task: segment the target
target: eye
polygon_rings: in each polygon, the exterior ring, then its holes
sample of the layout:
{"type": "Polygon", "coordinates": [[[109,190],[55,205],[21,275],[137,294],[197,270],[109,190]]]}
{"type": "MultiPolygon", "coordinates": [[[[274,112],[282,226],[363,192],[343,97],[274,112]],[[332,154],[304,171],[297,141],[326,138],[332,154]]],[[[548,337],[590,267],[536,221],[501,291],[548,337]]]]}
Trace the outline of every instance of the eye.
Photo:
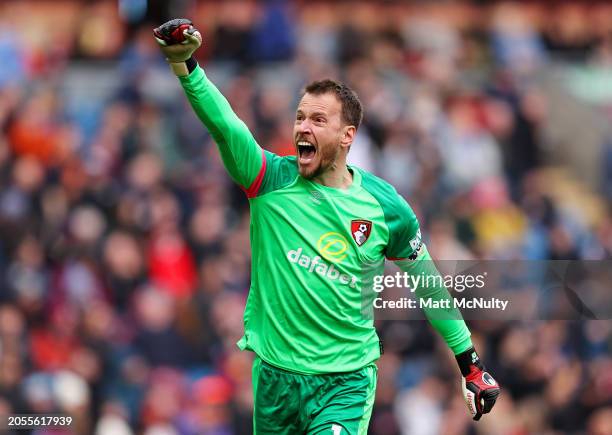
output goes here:
{"type": "Polygon", "coordinates": [[[323,117],[318,117],[314,120],[318,123],[325,123],[326,121],[327,120],[323,117]]]}

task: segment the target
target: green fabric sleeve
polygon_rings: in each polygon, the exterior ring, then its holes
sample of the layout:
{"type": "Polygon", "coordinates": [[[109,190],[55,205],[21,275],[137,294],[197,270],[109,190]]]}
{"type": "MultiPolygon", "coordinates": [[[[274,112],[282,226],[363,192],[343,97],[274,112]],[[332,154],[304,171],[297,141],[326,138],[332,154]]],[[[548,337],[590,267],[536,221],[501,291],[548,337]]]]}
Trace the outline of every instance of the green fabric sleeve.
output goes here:
{"type": "Polygon", "coordinates": [[[282,157],[265,150],[266,162],[266,168],[265,175],[258,193],[258,197],[282,188],[292,183],[298,175],[298,167],[296,161],[296,157],[292,156],[288,156],[282,157]]]}
{"type": "MultiPolygon", "coordinates": [[[[456,355],[472,347],[472,342],[470,338],[470,332],[459,310],[453,307],[452,298],[442,280],[431,279],[434,285],[425,285],[415,289],[415,293],[418,298],[427,300],[431,299],[436,301],[447,300],[449,308],[424,308],[424,312],[428,320],[433,327],[443,338],[452,351],[456,355]]],[[[417,258],[413,260],[407,259],[399,260],[395,262],[402,271],[411,275],[433,277],[439,277],[440,275],[433,261],[424,244],[422,244],[417,258]]]]}
{"type": "Polygon", "coordinates": [[[362,171],[362,185],[379,203],[383,211],[386,224],[389,230],[389,239],[385,251],[385,255],[388,259],[393,261],[406,258],[411,258],[416,251],[417,247],[421,244],[421,235],[417,218],[413,210],[400,194],[399,195],[395,188],[387,182],[365,171],[362,171]]]}
{"type": "Polygon", "coordinates": [[[234,112],[226,99],[217,88],[206,76],[202,68],[198,66],[187,76],[179,77],[180,82],[195,112],[213,137],[219,149],[224,165],[232,179],[244,189],[249,197],[256,195],[265,171],[265,157],[262,149],[258,144],[245,124],[234,112]]]}

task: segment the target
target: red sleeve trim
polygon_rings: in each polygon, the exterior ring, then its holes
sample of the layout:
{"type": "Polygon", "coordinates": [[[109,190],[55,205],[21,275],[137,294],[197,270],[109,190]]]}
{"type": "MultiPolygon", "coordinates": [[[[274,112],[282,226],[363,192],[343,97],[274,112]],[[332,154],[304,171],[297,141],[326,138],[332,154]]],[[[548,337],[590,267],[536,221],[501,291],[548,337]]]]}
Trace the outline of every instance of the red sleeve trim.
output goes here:
{"type": "Polygon", "coordinates": [[[387,260],[394,261],[405,260],[409,257],[400,258],[392,257],[387,257],[386,256],[387,260]]]}
{"type": "Polygon", "coordinates": [[[264,178],[266,170],[266,157],[265,152],[262,148],[262,165],[259,172],[257,176],[249,187],[245,189],[241,186],[242,189],[246,194],[249,199],[256,197],[258,193],[264,178]]]}

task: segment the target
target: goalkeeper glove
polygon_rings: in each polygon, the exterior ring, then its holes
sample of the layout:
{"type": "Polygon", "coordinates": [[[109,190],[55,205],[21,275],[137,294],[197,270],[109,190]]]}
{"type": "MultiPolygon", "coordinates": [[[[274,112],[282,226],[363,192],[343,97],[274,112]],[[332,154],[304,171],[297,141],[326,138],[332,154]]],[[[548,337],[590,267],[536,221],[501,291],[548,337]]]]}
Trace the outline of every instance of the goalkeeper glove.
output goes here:
{"type": "Polygon", "coordinates": [[[154,35],[173,72],[178,76],[187,76],[197,65],[192,56],[196,49],[200,47],[202,40],[200,32],[194,28],[191,21],[187,19],[174,19],[161,25],[153,30],[154,35]]]}
{"type": "Polygon", "coordinates": [[[489,413],[494,405],[500,393],[499,386],[493,377],[487,372],[478,355],[473,347],[455,356],[462,374],[462,386],[463,394],[469,410],[474,420],[479,420],[483,414],[489,413]]]}

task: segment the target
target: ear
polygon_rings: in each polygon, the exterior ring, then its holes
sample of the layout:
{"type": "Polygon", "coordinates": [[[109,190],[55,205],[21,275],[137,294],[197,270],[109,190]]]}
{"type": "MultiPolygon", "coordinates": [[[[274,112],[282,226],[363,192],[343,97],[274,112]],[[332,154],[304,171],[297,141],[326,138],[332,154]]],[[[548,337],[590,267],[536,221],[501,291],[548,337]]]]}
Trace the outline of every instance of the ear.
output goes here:
{"type": "Polygon", "coordinates": [[[341,144],[343,147],[347,147],[347,148],[351,146],[354,139],[355,133],[356,135],[356,130],[355,126],[350,125],[348,126],[343,127],[343,130],[341,140],[341,144]]]}

